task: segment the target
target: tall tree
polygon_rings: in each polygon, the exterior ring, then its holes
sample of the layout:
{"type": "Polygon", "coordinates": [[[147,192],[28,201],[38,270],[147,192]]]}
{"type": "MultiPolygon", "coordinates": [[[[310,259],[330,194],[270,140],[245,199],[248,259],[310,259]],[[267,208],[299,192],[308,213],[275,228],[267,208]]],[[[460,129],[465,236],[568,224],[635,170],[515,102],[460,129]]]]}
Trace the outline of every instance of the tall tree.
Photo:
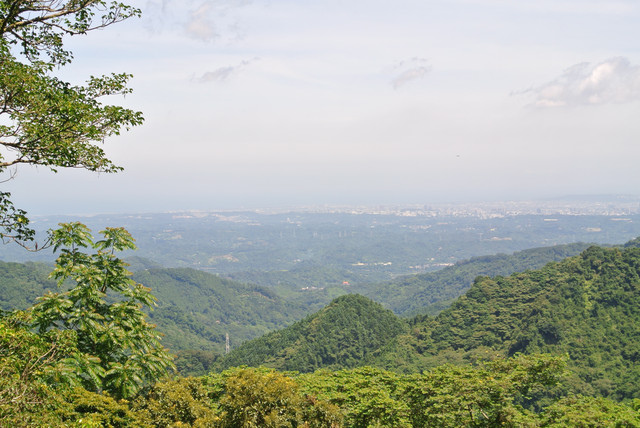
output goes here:
{"type": "MultiPolygon", "coordinates": [[[[100,145],[106,138],[143,122],[142,113],[118,106],[101,104],[102,97],[130,92],[127,83],[131,76],[125,73],[91,78],[83,85],[74,85],[57,77],[56,72],[73,60],[73,53],[64,47],[64,38],[107,27],[140,14],[140,10],[117,1],[91,0],[0,0],[0,173],[6,181],[13,178],[17,167],[24,164],[44,166],[55,172],[60,168],[82,168],[90,171],[112,173],[123,169],[109,160],[100,145]]],[[[102,232],[103,239],[94,242],[89,230],[81,223],[70,223],[51,233],[48,241],[60,254],[53,275],[60,284],[76,283],[69,290],[45,295],[28,313],[40,338],[57,337],[55,332],[72,332],[77,346],[60,353],[66,371],[73,372],[86,388],[97,391],[107,390],[120,397],[128,397],[135,393],[145,381],[152,381],[165,374],[173,367],[170,355],[160,344],[158,335],[141,310],[143,305],[153,305],[155,300],[148,289],[130,279],[125,263],[115,256],[116,251],[135,248],[132,237],[122,228],[108,228],[102,232]]],[[[14,207],[9,193],[0,190],[0,239],[30,246],[35,236],[25,211],[14,207]]]]}
{"type": "Polygon", "coordinates": [[[108,228],[101,232],[103,239],[94,242],[89,229],[81,223],[68,223],[51,233],[54,250],[61,249],[55,268],[51,276],[57,279],[61,287],[69,280],[76,284],[67,291],[45,294],[30,310],[33,320],[33,325],[41,335],[50,334],[51,330],[70,330],[75,332],[80,359],[73,353],[66,355],[70,368],[77,373],[84,387],[95,391],[106,390],[119,397],[129,397],[136,393],[144,383],[154,381],[168,373],[174,366],[168,351],[161,346],[159,334],[155,330],[155,326],[147,322],[142,306],[155,306],[155,299],[147,288],[132,280],[124,262],[116,256],[115,252],[135,248],[132,236],[123,228],[108,228]],[[92,254],[85,250],[96,250],[92,254]]]}
{"type": "MultiPolygon", "coordinates": [[[[94,29],[103,28],[140,14],[140,10],[116,1],[82,0],[0,0],[0,173],[5,181],[14,178],[17,166],[24,164],[45,166],[55,172],[60,168],[81,168],[97,172],[116,172],[123,169],[112,163],[99,145],[108,137],[142,123],[142,113],[114,105],[105,105],[100,102],[101,97],[131,92],[126,84],[131,76],[125,73],[91,78],[83,85],[73,85],[55,76],[58,70],[72,61],[74,55],[64,47],[63,37],[84,34],[94,29]]],[[[0,237],[4,241],[15,241],[26,246],[35,239],[25,211],[15,207],[8,192],[0,191],[0,237]]]]}

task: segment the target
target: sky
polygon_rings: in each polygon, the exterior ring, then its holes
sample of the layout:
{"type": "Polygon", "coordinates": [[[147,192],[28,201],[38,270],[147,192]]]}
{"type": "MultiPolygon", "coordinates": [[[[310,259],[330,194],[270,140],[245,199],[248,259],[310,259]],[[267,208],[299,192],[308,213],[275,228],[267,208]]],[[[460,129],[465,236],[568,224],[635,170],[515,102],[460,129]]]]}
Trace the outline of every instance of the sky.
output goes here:
{"type": "Polygon", "coordinates": [[[580,194],[640,194],[640,3],[636,0],[397,0],[305,1],[271,0],[141,0],[130,3],[142,9],[143,16],[67,41],[75,62],[59,71],[62,77],[78,84],[90,76],[124,71],[133,74],[132,94],[103,101],[143,111],[145,124],[105,141],[103,148],[112,160],[126,169],[120,174],[96,174],[75,170],[52,173],[45,168],[21,167],[15,179],[3,185],[12,192],[15,204],[34,214],[61,214],[185,210],[205,210],[318,205],[380,205],[538,199],[580,194]]]}

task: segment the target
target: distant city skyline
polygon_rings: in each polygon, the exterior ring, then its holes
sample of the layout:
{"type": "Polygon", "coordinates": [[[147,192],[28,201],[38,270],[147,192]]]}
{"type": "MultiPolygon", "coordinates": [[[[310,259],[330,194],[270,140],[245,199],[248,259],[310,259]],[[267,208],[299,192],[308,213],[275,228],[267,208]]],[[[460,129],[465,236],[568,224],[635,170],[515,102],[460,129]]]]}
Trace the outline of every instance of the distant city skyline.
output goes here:
{"type": "Polygon", "coordinates": [[[15,204],[34,214],[68,214],[323,205],[379,205],[546,199],[567,195],[638,194],[640,187],[640,52],[636,46],[640,33],[640,3],[629,0],[500,1],[476,0],[365,2],[262,0],[141,0],[130,2],[143,10],[143,17],[67,41],[75,56],[74,62],[60,71],[61,77],[77,83],[93,75],[121,72],[133,73],[133,95],[105,100],[143,111],[146,124],[104,142],[105,152],[126,171],[115,175],[97,175],[75,170],[52,174],[44,168],[23,168],[2,188],[12,192],[15,204]]]}

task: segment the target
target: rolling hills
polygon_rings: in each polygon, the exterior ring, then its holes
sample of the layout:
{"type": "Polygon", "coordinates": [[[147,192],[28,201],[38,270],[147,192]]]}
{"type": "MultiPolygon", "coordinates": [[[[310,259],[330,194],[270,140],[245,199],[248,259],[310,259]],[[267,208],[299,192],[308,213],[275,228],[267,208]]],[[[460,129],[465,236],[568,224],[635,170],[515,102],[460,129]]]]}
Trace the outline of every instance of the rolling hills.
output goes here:
{"type": "MultiPolygon", "coordinates": [[[[232,353],[215,363],[218,368],[240,364],[257,365],[264,364],[284,370],[311,371],[320,367],[339,368],[368,364],[401,372],[414,372],[445,363],[472,364],[479,360],[524,353],[548,353],[567,356],[572,374],[568,384],[573,391],[622,399],[640,396],[636,381],[639,375],[640,349],[637,344],[640,333],[640,251],[636,239],[619,248],[589,247],[578,255],[530,269],[583,248],[583,244],[527,250],[509,255],[478,257],[433,273],[400,278],[405,283],[360,284],[361,290],[380,302],[374,302],[365,296],[343,295],[312,315],[308,301],[281,296],[278,288],[241,283],[189,268],[157,268],[151,261],[134,260],[138,266],[147,268],[134,274],[134,280],[152,288],[159,306],[149,314],[165,337],[164,344],[174,351],[195,350],[222,353],[227,332],[231,336],[232,353]],[[415,308],[427,310],[435,304],[446,304],[458,293],[463,293],[471,277],[476,277],[467,292],[436,316],[422,315],[402,319],[388,309],[407,315],[415,308]],[[524,269],[518,273],[508,273],[515,269],[524,269]],[[475,276],[484,273],[494,276],[475,276]]],[[[51,266],[35,263],[0,263],[0,309],[27,308],[37,297],[56,284],[46,278],[51,266]]],[[[213,364],[213,354],[190,355],[207,361],[207,366],[213,364]]]]}
{"type": "Polygon", "coordinates": [[[474,257],[470,259],[457,262],[453,265],[434,272],[400,277],[392,281],[374,284],[364,284],[357,292],[382,303],[396,314],[409,317],[414,315],[427,313],[434,314],[447,307],[470,288],[477,276],[491,276],[506,275],[527,270],[538,269],[550,262],[559,261],[578,254],[590,246],[582,242],[548,247],[534,248],[516,252],[512,254],[500,254],[474,257]]]}
{"type": "Polygon", "coordinates": [[[605,248],[592,246],[578,255],[541,268],[507,276],[478,277],[468,292],[435,317],[424,315],[408,320],[408,328],[403,328],[403,322],[389,312],[383,313],[381,309],[361,296],[344,296],[336,300],[325,309],[293,325],[242,345],[219,362],[220,368],[236,364],[260,365],[289,370],[310,371],[320,367],[350,367],[353,363],[346,364],[335,359],[326,359],[325,355],[337,355],[343,350],[350,355],[362,355],[361,365],[371,365],[402,372],[416,372],[447,363],[472,364],[478,361],[524,353],[547,353],[567,357],[570,374],[564,385],[570,391],[619,399],[640,398],[640,389],[637,380],[640,375],[640,252],[639,248],[605,248]],[[362,334],[350,324],[344,324],[338,316],[332,322],[331,311],[354,303],[367,311],[351,316],[355,325],[386,323],[399,333],[390,339],[387,329],[377,329],[379,335],[368,336],[368,341],[358,341],[362,334]],[[315,333],[314,324],[322,325],[322,334],[315,333]]]}
{"type": "Polygon", "coordinates": [[[267,288],[233,281],[190,268],[146,269],[134,274],[133,279],[151,288],[158,301],[158,307],[150,313],[150,318],[164,335],[163,344],[173,350],[193,349],[223,351],[227,332],[233,343],[237,344],[262,335],[272,330],[284,327],[301,318],[305,313],[304,308],[289,303],[267,288]]]}

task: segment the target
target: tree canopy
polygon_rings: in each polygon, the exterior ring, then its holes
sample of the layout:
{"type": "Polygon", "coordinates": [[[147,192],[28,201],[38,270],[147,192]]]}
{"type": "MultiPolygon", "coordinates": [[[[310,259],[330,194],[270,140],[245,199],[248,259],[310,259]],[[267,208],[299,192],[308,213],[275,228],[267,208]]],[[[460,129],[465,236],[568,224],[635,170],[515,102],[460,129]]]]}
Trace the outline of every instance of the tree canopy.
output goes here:
{"type": "Polygon", "coordinates": [[[76,285],[66,292],[45,294],[30,310],[33,320],[33,324],[41,335],[52,329],[72,330],[76,334],[78,354],[90,357],[79,359],[70,354],[83,386],[91,390],[108,390],[118,396],[127,397],[136,392],[144,382],[152,381],[166,374],[173,367],[171,355],[161,346],[159,334],[155,330],[155,326],[147,322],[145,313],[140,309],[144,306],[153,306],[156,302],[149,289],[132,280],[124,262],[115,256],[114,252],[135,248],[132,237],[123,228],[108,228],[101,232],[104,238],[94,242],[89,230],[80,223],[64,224],[51,234],[55,249],[63,248],[51,275],[61,285],[70,278],[76,285]],[[95,253],[87,254],[81,250],[87,248],[96,249],[95,253]]]}
{"type": "MultiPolygon", "coordinates": [[[[123,169],[112,163],[99,145],[108,137],[142,123],[143,118],[140,112],[118,106],[104,104],[99,100],[105,96],[130,93],[127,83],[131,76],[125,73],[97,77],[91,76],[84,85],[75,85],[56,77],[56,71],[73,60],[73,53],[66,49],[63,42],[64,36],[81,35],[95,29],[102,28],[140,14],[138,9],[116,2],[89,0],[2,0],[0,4],[0,172],[6,181],[14,178],[17,166],[25,164],[44,166],[55,172],[60,168],[80,168],[98,172],[116,172],[123,169]]],[[[9,192],[0,192],[0,237],[5,241],[15,241],[24,244],[34,240],[34,234],[25,211],[13,206],[9,192]]]]}
{"type": "MultiPolygon", "coordinates": [[[[146,321],[142,306],[152,306],[155,300],[148,289],[130,279],[125,263],[114,254],[118,251],[135,248],[131,235],[123,228],[107,228],[101,232],[102,239],[94,241],[89,229],[80,223],[70,223],[50,232],[47,243],[60,253],[52,275],[66,291],[45,294],[29,311],[0,314],[2,337],[7,339],[0,351],[15,360],[16,364],[6,367],[15,369],[17,364],[26,359],[26,368],[15,373],[26,383],[43,380],[43,389],[33,393],[36,402],[47,395],[40,392],[55,384],[80,386],[96,392],[107,391],[119,397],[130,397],[145,383],[165,375],[173,366],[171,357],[161,345],[154,326],[146,321]],[[44,376],[35,367],[42,366],[56,379],[44,376]],[[24,338],[13,344],[10,337],[24,338]]],[[[105,138],[142,123],[143,118],[140,112],[118,106],[102,104],[101,97],[131,92],[126,84],[131,76],[125,73],[96,77],[91,75],[84,85],[74,85],[55,75],[74,58],[72,52],[65,48],[64,38],[103,28],[140,14],[140,10],[117,1],[87,0],[0,0],[0,173],[6,181],[12,179],[19,164],[43,166],[55,172],[60,168],[80,168],[96,172],[116,172],[122,169],[111,161],[100,146],[105,138]]],[[[25,211],[14,206],[9,193],[0,191],[0,238],[4,241],[14,241],[26,246],[35,239],[25,211]]]]}

